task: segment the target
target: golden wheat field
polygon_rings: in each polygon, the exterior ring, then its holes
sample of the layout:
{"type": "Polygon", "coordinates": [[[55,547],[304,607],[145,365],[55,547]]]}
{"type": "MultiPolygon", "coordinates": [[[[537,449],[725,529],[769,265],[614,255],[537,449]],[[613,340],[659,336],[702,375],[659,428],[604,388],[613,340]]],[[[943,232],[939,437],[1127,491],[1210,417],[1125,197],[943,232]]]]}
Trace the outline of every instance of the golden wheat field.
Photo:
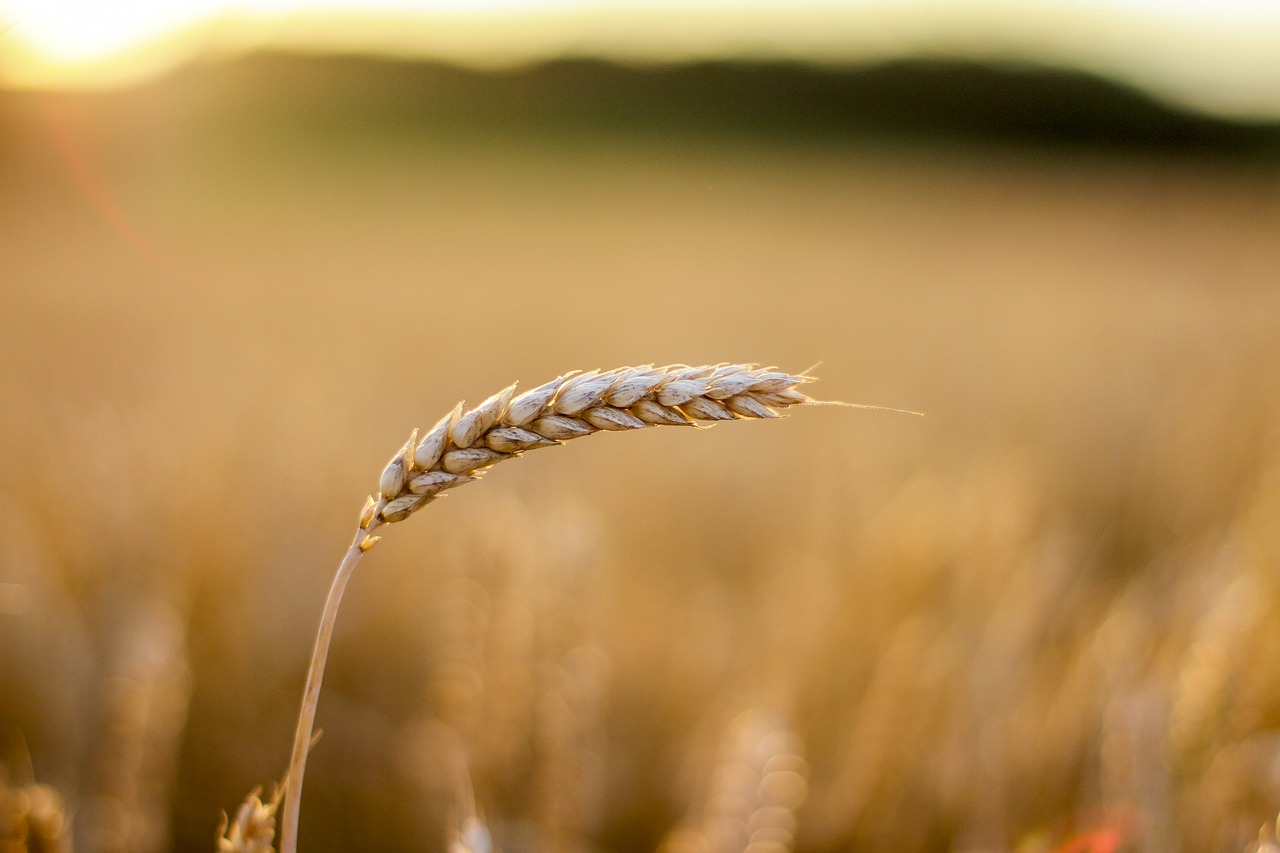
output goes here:
{"type": "Polygon", "coordinates": [[[1280,171],[1275,159],[659,129],[440,127],[417,115],[367,126],[356,113],[317,111],[315,89],[272,101],[235,76],[92,96],[6,94],[0,100],[0,758],[9,792],[0,797],[0,849],[141,853],[214,851],[219,815],[285,772],[309,652],[328,584],[384,463],[411,430],[517,381],[527,389],[568,371],[642,364],[756,362],[815,374],[814,397],[919,410],[927,416],[807,406],[778,421],[610,436],[532,454],[392,528],[356,572],[337,623],[302,807],[301,846],[306,852],[448,850],[471,791],[496,850],[698,853],[1247,851],[1280,810],[1280,171]]]}

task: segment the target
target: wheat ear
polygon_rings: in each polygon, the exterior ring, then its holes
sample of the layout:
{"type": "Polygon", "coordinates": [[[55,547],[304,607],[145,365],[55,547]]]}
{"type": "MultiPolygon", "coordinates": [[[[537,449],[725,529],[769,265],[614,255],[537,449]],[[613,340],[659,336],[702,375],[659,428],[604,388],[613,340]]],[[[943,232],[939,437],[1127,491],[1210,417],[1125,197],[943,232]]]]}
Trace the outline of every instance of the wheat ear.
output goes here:
{"type": "Polygon", "coordinates": [[[551,446],[601,431],[620,431],[667,425],[691,425],[721,421],[776,418],[779,410],[813,401],[798,389],[812,378],[744,364],[709,366],[628,367],[605,372],[570,373],[516,396],[514,384],[466,412],[460,404],[419,440],[417,429],[381,474],[378,496],[367,498],[354,539],[336,573],[324,608],[308,673],[287,779],[281,826],[281,853],[296,853],[296,837],[305,764],[329,645],[340,599],[358,560],[381,538],[372,534],[380,525],[402,521],[450,489],[477,480],[489,467],[533,449],[551,446]]]}

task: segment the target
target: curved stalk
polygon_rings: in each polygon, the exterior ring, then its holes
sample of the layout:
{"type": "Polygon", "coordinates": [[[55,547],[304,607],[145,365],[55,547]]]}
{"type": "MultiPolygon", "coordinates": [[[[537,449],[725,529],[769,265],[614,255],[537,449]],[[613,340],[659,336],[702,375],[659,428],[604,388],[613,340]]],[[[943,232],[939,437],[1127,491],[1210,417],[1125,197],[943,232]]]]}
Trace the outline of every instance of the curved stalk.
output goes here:
{"type": "Polygon", "coordinates": [[[334,578],[323,613],[310,664],[285,787],[279,853],[296,853],[301,788],[326,659],[340,599],[359,558],[379,539],[369,535],[378,525],[405,520],[449,489],[477,480],[495,464],[533,449],[560,445],[572,439],[604,431],[624,431],[659,426],[777,418],[782,410],[815,402],[798,389],[813,378],[745,364],[723,364],[706,366],[628,367],[605,372],[570,373],[516,396],[514,384],[466,412],[460,403],[419,441],[416,429],[380,476],[378,498],[369,498],[361,517],[361,525],[334,578]]]}
{"type": "Polygon", "coordinates": [[[337,570],[328,594],[310,662],[285,785],[280,841],[280,853],[296,853],[301,791],[306,762],[311,743],[318,700],[329,648],[339,605],[347,583],[362,555],[377,538],[369,535],[381,523],[375,514],[369,526],[360,528],[337,570]]]}

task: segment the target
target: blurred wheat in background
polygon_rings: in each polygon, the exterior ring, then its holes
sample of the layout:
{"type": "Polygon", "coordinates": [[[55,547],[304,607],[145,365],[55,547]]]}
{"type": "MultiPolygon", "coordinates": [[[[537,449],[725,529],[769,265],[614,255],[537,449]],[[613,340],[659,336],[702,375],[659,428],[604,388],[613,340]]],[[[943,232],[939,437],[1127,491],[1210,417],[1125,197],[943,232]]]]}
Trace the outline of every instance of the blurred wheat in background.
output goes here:
{"type": "MultiPolygon", "coordinates": [[[[33,44],[72,48],[0,23],[0,851],[267,851],[317,617],[354,510],[409,428],[458,401],[571,368],[724,359],[802,366],[822,361],[823,397],[925,411],[927,418],[816,408],[776,429],[646,430],[498,467],[402,527],[363,568],[336,627],[298,847],[304,851],[1273,851],[1280,807],[1280,113],[1266,111],[1269,71],[1249,90],[1223,68],[1159,66],[1172,82],[1138,91],[1120,29],[1089,31],[1097,65],[977,64],[974,57],[815,67],[795,60],[616,65],[605,57],[476,70],[428,62],[322,55],[243,53],[259,37],[218,41],[235,16],[174,31],[212,46],[164,75],[91,90],[96,67],[66,58],[56,79],[13,71],[33,44]],[[1222,71],[1227,103],[1194,74],[1222,71]]],[[[1276,37],[1229,3],[1251,39],[1276,37]]],[[[1267,70],[1238,36],[1241,67],[1267,70]]]]}

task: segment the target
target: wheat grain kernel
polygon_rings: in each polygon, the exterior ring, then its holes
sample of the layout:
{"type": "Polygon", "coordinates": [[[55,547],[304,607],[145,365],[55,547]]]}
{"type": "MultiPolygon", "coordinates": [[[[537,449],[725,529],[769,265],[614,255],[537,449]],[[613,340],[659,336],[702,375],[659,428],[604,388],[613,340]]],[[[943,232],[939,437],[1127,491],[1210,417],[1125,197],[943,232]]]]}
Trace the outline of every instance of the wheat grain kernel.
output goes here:
{"type": "Polygon", "coordinates": [[[570,380],[553,402],[553,407],[556,412],[566,415],[575,415],[598,402],[600,398],[616,381],[614,377],[600,375],[596,373],[587,373],[570,380]]]}
{"type": "Polygon", "coordinates": [[[692,422],[685,414],[676,409],[663,406],[651,399],[646,398],[638,401],[630,407],[630,411],[648,424],[655,425],[688,425],[692,422]]]}
{"type": "Polygon", "coordinates": [[[706,392],[706,384],[700,380],[692,379],[679,379],[663,386],[656,392],[656,402],[667,407],[683,404],[706,392]]]}
{"type": "Polygon", "coordinates": [[[452,412],[441,419],[427,434],[418,445],[413,457],[414,467],[420,470],[427,470],[435,466],[443,452],[449,437],[449,429],[452,422],[460,416],[462,406],[460,402],[452,412]]]}
{"type": "Polygon", "coordinates": [[[413,445],[416,440],[417,431],[415,430],[412,437],[390,461],[384,470],[380,478],[379,488],[382,494],[389,499],[397,497],[403,489],[408,468],[410,455],[413,445]]]}
{"type": "Polygon", "coordinates": [[[489,432],[485,438],[486,445],[492,450],[502,453],[514,453],[539,447],[554,446],[557,442],[545,438],[535,432],[519,427],[500,427],[489,432]]]}
{"type": "Polygon", "coordinates": [[[523,426],[545,411],[549,403],[555,396],[565,381],[575,374],[569,373],[520,395],[513,400],[502,419],[505,424],[512,426],[523,426]]]}
{"type": "Polygon", "coordinates": [[[551,414],[534,420],[529,426],[531,430],[550,440],[562,441],[591,434],[594,430],[587,424],[580,420],[561,415],[551,414]]]}
{"type": "Polygon", "coordinates": [[[502,391],[493,395],[474,409],[461,415],[452,432],[452,443],[459,448],[470,448],[480,436],[493,427],[502,412],[507,409],[515,390],[515,385],[512,385],[502,391]]]}
{"type": "Polygon", "coordinates": [[[778,414],[748,394],[741,394],[724,399],[723,403],[729,410],[742,417],[766,419],[780,417],[778,414]]]}
{"type": "Polygon", "coordinates": [[[687,415],[698,420],[711,421],[733,420],[736,416],[725,406],[719,402],[708,397],[695,397],[679,407],[687,415]]]}
{"type": "Polygon", "coordinates": [[[760,375],[749,387],[750,391],[761,393],[774,393],[792,388],[796,385],[798,381],[803,381],[804,377],[797,377],[779,372],[767,372],[760,375]]]}
{"type": "Polygon", "coordinates": [[[384,521],[390,523],[400,521],[408,517],[423,506],[432,497],[425,495],[416,495],[410,494],[399,497],[387,502],[380,514],[384,521]]]}
{"type": "Polygon", "coordinates": [[[506,457],[502,454],[491,450],[486,447],[474,447],[463,449],[456,449],[445,453],[441,461],[441,467],[446,471],[453,474],[467,474],[477,469],[489,466],[506,457]]]}
{"type": "Polygon", "coordinates": [[[598,429],[618,431],[643,428],[647,425],[644,421],[624,409],[619,409],[604,406],[590,408],[581,413],[581,419],[598,429]]]}
{"type": "Polygon", "coordinates": [[[461,484],[475,478],[464,475],[453,474],[446,471],[436,470],[415,477],[408,483],[408,489],[412,494],[423,496],[436,494],[444,490],[461,484]]]}
{"type": "Polygon", "coordinates": [[[653,390],[663,379],[662,374],[657,374],[640,369],[634,369],[611,387],[602,399],[611,407],[624,409],[629,407],[653,390]]]}

